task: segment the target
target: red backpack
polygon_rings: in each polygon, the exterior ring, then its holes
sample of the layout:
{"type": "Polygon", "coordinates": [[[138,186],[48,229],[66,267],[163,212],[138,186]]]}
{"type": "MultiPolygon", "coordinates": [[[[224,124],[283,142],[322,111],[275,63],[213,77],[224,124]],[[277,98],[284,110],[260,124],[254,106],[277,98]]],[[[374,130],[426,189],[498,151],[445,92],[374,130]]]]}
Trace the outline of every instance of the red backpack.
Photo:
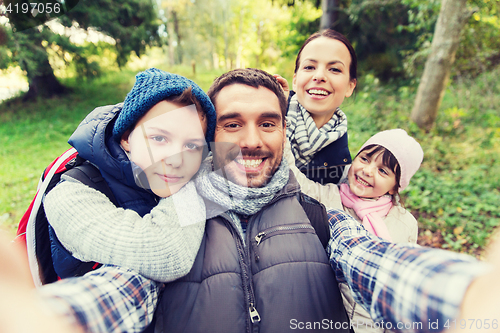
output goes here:
{"type": "MultiPolygon", "coordinates": [[[[34,283],[37,286],[57,281],[59,278],[56,273],[52,262],[51,245],[49,234],[49,226],[42,203],[43,196],[58,184],[62,175],[65,174],[83,183],[104,193],[112,202],[116,204],[114,196],[109,187],[97,168],[79,156],[77,151],[73,148],[71,148],[55,159],[43,172],[37,188],[37,192],[26,212],[21,219],[19,224],[15,241],[23,244],[26,248],[30,269],[34,283]]],[[[77,275],[82,275],[91,270],[101,266],[97,263],[93,262],[83,263],[77,275]]]]}

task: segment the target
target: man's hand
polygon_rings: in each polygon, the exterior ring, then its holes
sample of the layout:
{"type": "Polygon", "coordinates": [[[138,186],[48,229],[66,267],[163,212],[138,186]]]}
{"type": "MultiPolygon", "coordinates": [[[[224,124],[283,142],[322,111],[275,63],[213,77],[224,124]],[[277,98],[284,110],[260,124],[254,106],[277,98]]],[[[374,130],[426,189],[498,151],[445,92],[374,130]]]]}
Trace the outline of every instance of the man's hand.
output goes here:
{"type": "Polygon", "coordinates": [[[467,290],[461,307],[460,316],[456,322],[456,328],[449,331],[458,333],[473,332],[500,332],[500,236],[500,232],[490,238],[495,239],[486,252],[486,259],[492,266],[492,270],[488,273],[475,279],[471,284],[467,290]]]}
{"type": "Polygon", "coordinates": [[[0,286],[7,286],[5,285],[15,286],[24,289],[34,288],[30,272],[26,253],[18,243],[11,242],[8,233],[0,230],[0,286]]]}
{"type": "Polygon", "coordinates": [[[0,328],[0,332],[5,333],[33,332],[44,333],[82,333],[81,329],[69,324],[66,319],[58,316],[51,312],[51,311],[36,294],[29,269],[25,252],[17,243],[13,243],[0,231],[0,328]]]}

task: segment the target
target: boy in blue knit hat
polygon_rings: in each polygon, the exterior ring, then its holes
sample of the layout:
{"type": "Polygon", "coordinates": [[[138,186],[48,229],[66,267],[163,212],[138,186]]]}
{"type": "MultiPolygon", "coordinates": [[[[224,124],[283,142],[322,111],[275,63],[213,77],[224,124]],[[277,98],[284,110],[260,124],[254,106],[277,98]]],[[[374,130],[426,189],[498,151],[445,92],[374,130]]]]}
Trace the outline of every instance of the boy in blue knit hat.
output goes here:
{"type": "Polygon", "coordinates": [[[69,143],[78,151],[79,155],[97,167],[114,195],[116,204],[104,194],[67,176],[62,176],[62,181],[44,198],[44,208],[51,228],[52,254],[55,268],[60,278],[75,276],[80,262],[93,262],[130,268],[153,280],[167,282],[179,278],[190,271],[202,238],[206,219],[204,202],[197,193],[191,178],[197,173],[206,151],[206,141],[212,141],[215,127],[215,110],[207,95],[193,82],[181,76],[152,68],[137,75],[135,84],[123,103],[98,108],[88,115],[70,138],[69,143]]]}

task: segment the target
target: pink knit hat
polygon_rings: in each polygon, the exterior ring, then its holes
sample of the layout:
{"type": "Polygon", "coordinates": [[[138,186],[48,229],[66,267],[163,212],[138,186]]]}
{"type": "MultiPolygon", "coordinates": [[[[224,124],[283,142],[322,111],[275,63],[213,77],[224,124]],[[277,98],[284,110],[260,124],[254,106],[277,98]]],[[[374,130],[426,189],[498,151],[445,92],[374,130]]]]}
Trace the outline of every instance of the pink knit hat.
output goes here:
{"type": "Polygon", "coordinates": [[[383,147],[390,151],[397,160],[401,168],[400,191],[404,190],[408,185],[411,178],[419,168],[422,162],[424,153],[419,143],[415,139],[408,135],[406,131],[402,129],[393,129],[380,132],[374,135],[367,141],[363,145],[359,151],[363,150],[366,146],[375,144],[383,147]]]}

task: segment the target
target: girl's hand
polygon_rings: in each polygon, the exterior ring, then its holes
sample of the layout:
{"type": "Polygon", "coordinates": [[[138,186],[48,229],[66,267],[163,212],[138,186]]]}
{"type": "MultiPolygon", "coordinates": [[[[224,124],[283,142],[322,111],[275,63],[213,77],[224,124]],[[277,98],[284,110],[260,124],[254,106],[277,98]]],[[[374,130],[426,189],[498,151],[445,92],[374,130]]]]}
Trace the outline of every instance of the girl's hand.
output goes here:
{"type": "Polygon", "coordinates": [[[273,76],[277,79],[278,82],[281,86],[285,95],[286,99],[288,99],[290,89],[287,80],[278,74],[274,74],[273,76]]]}

